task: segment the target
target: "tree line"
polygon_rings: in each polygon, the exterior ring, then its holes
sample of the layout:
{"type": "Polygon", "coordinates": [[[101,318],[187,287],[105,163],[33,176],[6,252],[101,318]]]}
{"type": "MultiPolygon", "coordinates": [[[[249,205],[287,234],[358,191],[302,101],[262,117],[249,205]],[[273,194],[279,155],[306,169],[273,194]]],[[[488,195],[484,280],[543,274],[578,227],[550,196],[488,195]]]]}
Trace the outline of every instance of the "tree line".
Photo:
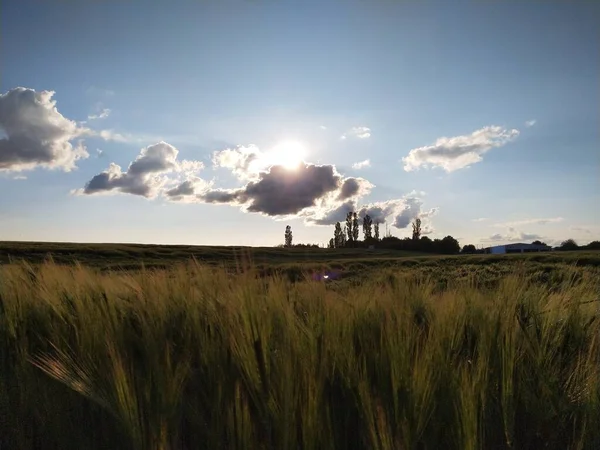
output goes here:
{"type": "MultiPolygon", "coordinates": [[[[334,226],[333,236],[329,241],[326,247],[331,249],[342,248],[368,248],[372,246],[381,249],[389,249],[441,254],[485,254],[487,249],[479,248],[472,244],[465,245],[461,248],[458,241],[449,235],[441,239],[431,239],[427,236],[422,236],[422,222],[420,218],[416,218],[412,223],[412,236],[403,238],[395,237],[388,233],[384,236],[380,237],[380,222],[374,222],[369,215],[365,215],[361,225],[357,212],[348,212],[344,226],[338,221],[334,226]],[[358,239],[362,228],[362,240],[358,239]]],[[[593,241],[586,245],[579,246],[573,239],[567,239],[557,246],[548,248],[560,251],[589,250],[600,250],[600,241],[593,241]]],[[[279,247],[292,248],[319,248],[319,244],[293,244],[293,236],[291,226],[287,225],[285,230],[284,245],[279,247]]],[[[546,243],[536,240],[531,244],[547,246],[546,243]]]]}

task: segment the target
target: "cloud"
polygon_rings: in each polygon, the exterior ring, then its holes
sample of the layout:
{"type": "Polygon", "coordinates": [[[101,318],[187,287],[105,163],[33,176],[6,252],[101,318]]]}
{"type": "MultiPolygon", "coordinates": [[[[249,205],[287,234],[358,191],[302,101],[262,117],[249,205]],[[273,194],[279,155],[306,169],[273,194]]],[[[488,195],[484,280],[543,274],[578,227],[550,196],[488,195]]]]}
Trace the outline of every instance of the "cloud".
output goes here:
{"type": "Polygon", "coordinates": [[[516,227],[524,225],[545,225],[551,223],[557,223],[561,222],[565,219],[561,217],[557,217],[553,218],[537,218],[527,219],[516,221],[501,223],[494,224],[493,226],[498,227],[516,227]]]}
{"type": "Polygon", "coordinates": [[[107,141],[113,141],[117,142],[126,143],[136,141],[141,141],[131,135],[119,133],[112,130],[99,130],[101,131],[93,132],[89,133],[89,134],[98,136],[107,141]]]}
{"type": "Polygon", "coordinates": [[[477,218],[472,220],[474,222],[483,222],[489,220],[488,218],[482,217],[481,218],[477,218]]]}
{"type": "Polygon", "coordinates": [[[372,166],[371,165],[370,159],[368,159],[352,164],[352,168],[355,169],[360,169],[368,167],[372,166]]]}
{"type": "Polygon", "coordinates": [[[23,175],[18,175],[13,177],[14,180],[27,180],[27,177],[23,175]]]}
{"type": "Polygon", "coordinates": [[[498,233],[491,236],[482,240],[482,241],[499,242],[524,242],[538,240],[544,240],[545,238],[539,234],[531,233],[527,233],[519,231],[512,227],[509,227],[506,234],[502,234],[498,233]]]}
{"type": "Polygon", "coordinates": [[[111,163],[108,169],[92,178],[83,188],[75,192],[79,194],[84,195],[115,193],[125,193],[152,198],[157,196],[162,188],[166,186],[169,180],[166,175],[173,172],[184,172],[188,173],[202,168],[202,162],[177,162],[178,150],[164,141],[159,143],[143,148],[138,156],[129,166],[124,173],[119,165],[111,163]]]}
{"type": "Polygon", "coordinates": [[[317,202],[325,197],[338,191],[338,196],[341,195],[341,186],[346,183],[336,171],[334,166],[324,165],[303,164],[296,169],[289,170],[282,166],[272,166],[265,172],[261,172],[256,180],[250,182],[242,188],[229,190],[218,190],[210,191],[202,196],[202,200],[213,203],[230,203],[244,205],[245,211],[256,212],[271,216],[276,216],[296,214],[306,208],[316,206],[317,202]]]}
{"type": "Polygon", "coordinates": [[[98,114],[94,115],[88,115],[88,120],[95,120],[104,119],[108,117],[110,115],[111,111],[111,110],[107,108],[103,108],[98,114]]]}
{"type": "Polygon", "coordinates": [[[103,156],[104,155],[104,151],[100,149],[96,149],[97,157],[99,158],[103,156]]]}
{"type": "Polygon", "coordinates": [[[165,191],[165,196],[172,201],[188,203],[196,203],[203,192],[208,191],[212,186],[212,182],[208,182],[198,177],[193,176],[173,187],[165,191]]]}
{"type": "Polygon", "coordinates": [[[534,119],[530,120],[529,120],[525,122],[525,126],[528,128],[533,126],[535,125],[537,121],[534,119]]]}
{"type": "Polygon", "coordinates": [[[318,127],[322,130],[326,130],[328,128],[326,126],[322,125],[318,127]]]}
{"type": "Polygon", "coordinates": [[[374,186],[368,180],[361,178],[347,178],[343,182],[337,199],[341,201],[347,200],[353,198],[363,197],[363,196],[367,195],[374,186]]]}
{"type": "Polygon", "coordinates": [[[0,171],[16,171],[31,170],[37,167],[70,171],[76,168],[76,162],[89,156],[81,141],[73,147],[71,141],[85,134],[87,130],[78,126],[76,122],[66,118],[56,109],[56,102],[51,98],[56,94],[52,91],[38,91],[22,87],[17,87],[0,96],[0,127],[6,136],[0,140],[0,171]]]}
{"type": "Polygon", "coordinates": [[[572,231],[580,232],[586,234],[593,234],[593,231],[589,228],[578,226],[577,226],[570,227],[571,232],[572,231]]]}
{"type": "Polygon", "coordinates": [[[214,152],[212,158],[213,168],[225,168],[230,170],[238,178],[242,180],[250,179],[255,177],[259,170],[258,163],[263,154],[254,144],[247,146],[237,146],[236,148],[223,150],[214,152]]]}
{"type": "Polygon", "coordinates": [[[445,137],[440,138],[432,145],[412,149],[406,157],[402,158],[405,171],[413,171],[422,167],[427,168],[439,167],[449,172],[468,167],[473,164],[482,161],[482,155],[491,149],[501,147],[518,137],[519,131],[515,129],[506,129],[499,126],[488,126],[475,131],[469,135],[458,136],[449,138],[445,137]]]}
{"type": "Polygon", "coordinates": [[[370,137],[371,135],[371,130],[369,127],[363,126],[357,126],[359,127],[354,127],[352,128],[346,133],[341,136],[340,139],[346,139],[349,137],[354,137],[360,139],[365,139],[370,137]]]}
{"type": "Polygon", "coordinates": [[[309,225],[332,225],[338,222],[344,222],[346,217],[347,213],[351,211],[356,212],[359,217],[370,216],[374,223],[382,223],[390,221],[394,227],[401,229],[407,228],[414,219],[421,218],[425,222],[423,227],[429,234],[434,230],[428,221],[437,213],[438,209],[434,208],[424,211],[422,208],[423,202],[416,192],[412,192],[399,199],[370,203],[359,206],[357,200],[347,201],[329,208],[305,214],[305,222],[309,225]]]}

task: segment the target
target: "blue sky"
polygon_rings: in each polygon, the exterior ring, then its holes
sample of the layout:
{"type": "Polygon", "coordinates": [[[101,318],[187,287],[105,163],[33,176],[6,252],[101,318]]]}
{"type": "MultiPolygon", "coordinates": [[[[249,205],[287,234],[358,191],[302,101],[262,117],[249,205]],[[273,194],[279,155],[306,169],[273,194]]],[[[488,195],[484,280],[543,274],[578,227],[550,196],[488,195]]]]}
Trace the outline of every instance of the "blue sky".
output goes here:
{"type": "Polygon", "coordinates": [[[333,221],[349,209],[375,214],[397,236],[409,235],[408,221],[421,216],[431,237],[455,236],[462,243],[488,244],[541,239],[552,243],[571,237],[583,244],[600,237],[600,113],[600,6],[591,2],[439,2],[343,1],[33,2],[4,0],[0,17],[2,68],[0,88],[0,240],[272,245],[282,242],[286,223],[292,226],[296,242],[326,243],[333,233],[333,221]]]}

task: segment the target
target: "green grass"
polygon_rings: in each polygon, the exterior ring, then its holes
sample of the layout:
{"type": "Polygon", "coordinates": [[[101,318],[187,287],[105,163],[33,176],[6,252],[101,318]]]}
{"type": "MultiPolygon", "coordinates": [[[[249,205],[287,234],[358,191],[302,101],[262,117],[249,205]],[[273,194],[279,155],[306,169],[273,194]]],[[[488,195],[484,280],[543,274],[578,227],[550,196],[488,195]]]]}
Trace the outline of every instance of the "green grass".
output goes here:
{"type": "Polygon", "coordinates": [[[7,264],[0,266],[0,449],[124,449],[157,450],[196,449],[600,449],[600,269],[593,254],[576,256],[550,254],[521,257],[382,258],[314,259],[302,264],[280,260],[277,266],[237,270],[197,263],[173,263],[169,270],[112,271],[103,266],[7,264]],[[329,284],[297,279],[297,271],[339,264],[346,276],[329,284]]]}

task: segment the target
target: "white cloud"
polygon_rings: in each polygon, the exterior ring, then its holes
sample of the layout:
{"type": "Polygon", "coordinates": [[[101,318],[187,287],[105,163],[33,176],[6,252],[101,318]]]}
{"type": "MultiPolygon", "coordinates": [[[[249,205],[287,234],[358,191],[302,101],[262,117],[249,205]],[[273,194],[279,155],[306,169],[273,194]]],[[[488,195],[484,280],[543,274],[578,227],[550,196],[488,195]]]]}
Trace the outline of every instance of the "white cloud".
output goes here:
{"type": "Polygon", "coordinates": [[[181,173],[187,176],[192,176],[194,172],[203,169],[203,164],[199,161],[177,161],[178,152],[176,148],[165,142],[160,142],[142,149],[137,157],[124,173],[120,166],[114,163],[110,164],[108,169],[92,178],[83,188],[74,192],[75,194],[84,195],[116,193],[124,193],[143,196],[149,198],[154,198],[164,189],[168,187],[170,181],[167,175],[173,173],[181,173]]]}
{"type": "Polygon", "coordinates": [[[129,134],[123,134],[116,132],[113,130],[101,130],[97,132],[92,132],[89,134],[98,136],[107,141],[112,141],[124,143],[132,142],[136,141],[140,141],[140,139],[133,136],[129,134]]]}
{"type": "Polygon", "coordinates": [[[328,128],[326,126],[322,125],[319,127],[321,130],[325,130],[328,128]]]}
{"type": "Polygon", "coordinates": [[[525,219],[516,221],[501,223],[494,224],[493,226],[498,227],[516,227],[524,225],[545,225],[551,223],[558,223],[564,221],[564,218],[560,217],[553,218],[537,218],[525,219]]]}
{"type": "Polygon", "coordinates": [[[468,167],[473,164],[482,161],[482,155],[491,149],[501,147],[512,141],[519,135],[519,131],[515,129],[506,129],[499,126],[487,126],[468,135],[440,138],[432,145],[412,149],[406,157],[402,158],[405,171],[412,171],[422,167],[426,168],[439,167],[449,172],[468,167]]]}
{"type": "Polygon", "coordinates": [[[92,115],[88,115],[88,120],[95,120],[104,119],[108,117],[110,115],[111,111],[111,110],[107,108],[103,108],[98,114],[92,115]]]}
{"type": "Polygon", "coordinates": [[[353,169],[360,169],[372,166],[369,159],[366,159],[366,160],[354,163],[352,166],[353,169]]]}
{"type": "Polygon", "coordinates": [[[530,120],[529,120],[525,122],[525,126],[528,128],[533,126],[535,125],[537,121],[534,119],[530,120]]]}
{"type": "Polygon", "coordinates": [[[18,175],[13,177],[14,180],[27,180],[27,177],[23,175],[18,175]]]}
{"type": "Polygon", "coordinates": [[[354,137],[360,139],[365,139],[370,137],[371,135],[371,130],[369,127],[363,126],[357,126],[359,127],[354,127],[352,128],[346,133],[341,136],[340,139],[344,140],[348,138],[349,137],[354,137]]]}
{"type": "Polygon", "coordinates": [[[76,162],[89,156],[81,140],[74,146],[71,141],[87,133],[87,129],[79,127],[76,122],[65,118],[56,107],[56,101],[51,98],[56,94],[52,91],[37,91],[21,87],[17,87],[0,96],[0,128],[4,133],[5,137],[0,140],[0,171],[17,171],[31,170],[37,167],[70,171],[76,168],[76,162]]]}
{"type": "Polygon", "coordinates": [[[261,168],[259,162],[264,153],[256,146],[252,144],[247,146],[238,146],[235,148],[215,151],[212,158],[213,168],[225,168],[230,170],[238,179],[243,180],[252,179],[256,177],[261,168]]]}
{"type": "Polygon", "coordinates": [[[483,222],[489,220],[489,219],[485,217],[482,217],[474,219],[471,221],[476,222],[483,222]]]}

